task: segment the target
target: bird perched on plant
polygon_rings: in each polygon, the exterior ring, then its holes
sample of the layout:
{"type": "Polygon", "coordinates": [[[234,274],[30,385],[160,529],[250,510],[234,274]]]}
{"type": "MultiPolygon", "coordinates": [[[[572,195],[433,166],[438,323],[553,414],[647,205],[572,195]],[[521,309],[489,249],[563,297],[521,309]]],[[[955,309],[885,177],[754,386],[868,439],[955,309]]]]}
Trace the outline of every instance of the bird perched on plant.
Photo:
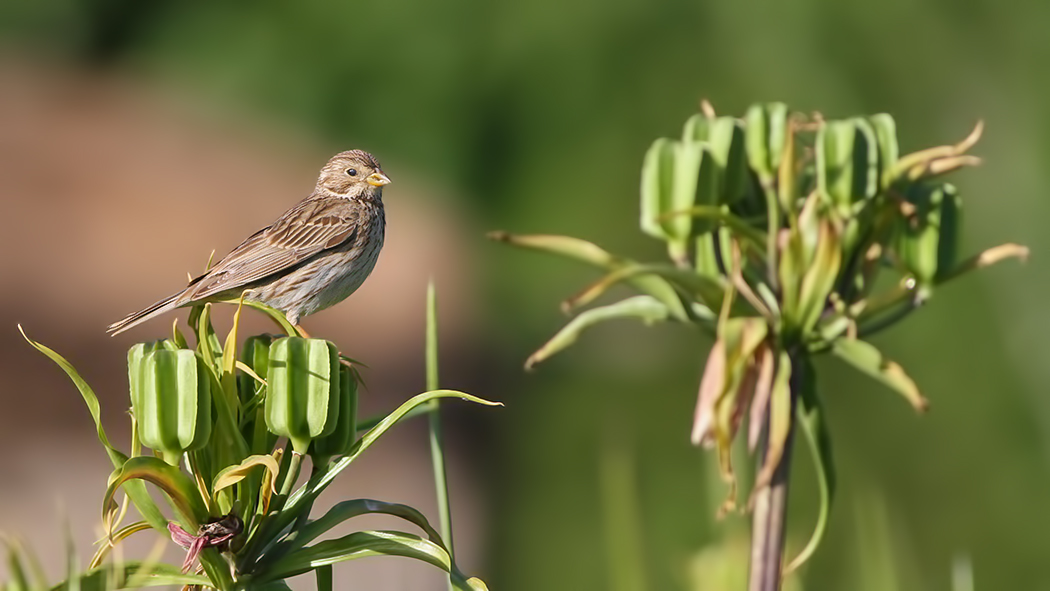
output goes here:
{"type": "Polygon", "coordinates": [[[271,224],[248,238],[202,275],[192,280],[186,288],[109,326],[107,331],[115,335],[156,316],[177,308],[201,303],[238,299],[243,293],[246,300],[260,302],[283,312],[291,323],[297,325],[302,317],[337,304],[358,289],[374,268],[384,241],[385,220],[381,189],[390,182],[373,155],[360,150],[338,153],[322,168],[314,191],[271,224]]]}

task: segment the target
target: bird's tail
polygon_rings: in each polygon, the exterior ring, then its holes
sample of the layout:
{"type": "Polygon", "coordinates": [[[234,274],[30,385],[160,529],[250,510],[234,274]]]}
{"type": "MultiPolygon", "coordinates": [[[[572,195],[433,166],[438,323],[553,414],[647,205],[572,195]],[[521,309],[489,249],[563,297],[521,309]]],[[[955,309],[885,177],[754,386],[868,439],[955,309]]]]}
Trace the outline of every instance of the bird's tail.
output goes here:
{"type": "Polygon", "coordinates": [[[179,299],[183,292],[179,292],[161,300],[144,309],[130,315],[119,321],[112,324],[107,328],[107,332],[114,336],[145,321],[174,309],[179,306],[179,299]]]}

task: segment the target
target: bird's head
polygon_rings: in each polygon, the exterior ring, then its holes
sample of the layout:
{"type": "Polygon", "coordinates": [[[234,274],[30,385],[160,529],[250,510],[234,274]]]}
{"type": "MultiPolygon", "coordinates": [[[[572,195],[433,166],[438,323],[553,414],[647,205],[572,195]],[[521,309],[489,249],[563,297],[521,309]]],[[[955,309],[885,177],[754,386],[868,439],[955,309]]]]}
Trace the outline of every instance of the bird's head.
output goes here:
{"type": "Polygon", "coordinates": [[[390,179],[382,172],[379,162],[370,154],[361,150],[351,150],[337,154],[331,158],[321,171],[317,184],[316,191],[350,199],[373,198],[381,196],[382,187],[390,183],[390,179]]]}

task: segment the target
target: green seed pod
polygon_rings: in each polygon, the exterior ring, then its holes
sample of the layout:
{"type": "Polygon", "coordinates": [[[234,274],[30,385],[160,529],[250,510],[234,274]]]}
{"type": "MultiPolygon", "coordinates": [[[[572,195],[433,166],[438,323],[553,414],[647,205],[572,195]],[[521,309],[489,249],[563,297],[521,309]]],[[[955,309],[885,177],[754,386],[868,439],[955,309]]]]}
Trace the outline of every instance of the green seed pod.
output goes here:
{"type": "Polygon", "coordinates": [[[955,261],[960,213],[960,201],[954,186],[949,184],[931,185],[918,184],[909,186],[904,195],[915,208],[914,215],[902,216],[898,233],[897,248],[899,258],[904,268],[914,276],[917,283],[919,297],[923,299],[929,297],[937,277],[952,270],[955,261]]]}
{"type": "Polygon", "coordinates": [[[200,448],[206,444],[211,432],[211,377],[203,359],[192,350],[171,350],[161,346],[150,352],[145,352],[152,344],[134,346],[129,353],[129,375],[131,386],[133,411],[137,419],[139,436],[143,445],[158,451],[169,464],[176,465],[182,453],[200,448]]]}
{"type": "Polygon", "coordinates": [[[357,402],[357,381],[350,367],[341,364],[339,379],[339,414],[335,430],[330,434],[313,440],[310,449],[310,453],[315,465],[321,465],[326,462],[328,457],[347,454],[356,440],[357,402]]]}
{"type": "Polygon", "coordinates": [[[879,180],[880,186],[883,190],[889,185],[884,181],[886,173],[897,163],[899,155],[899,147],[896,132],[895,121],[891,115],[884,113],[869,116],[868,120],[874,132],[878,147],[879,161],[879,180]]]}
{"type": "Polygon", "coordinates": [[[163,348],[164,341],[159,340],[146,343],[139,343],[130,348],[128,352],[128,368],[129,386],[130,394],[133,404],[138,397],[140,377],[142,359],[148,354],[163,348]]]}
{"type": "Polygon", "coordinates": [[[273,341],[270,347],[267,378],[268,390],[265,402],[266,423],[269,430],[276,435],[288,437],[295,452],[302,454],[307,453],[310,441],[318,437],[331,434],[337,426],[340,400],[339,371],[340,364],[338,352],[334,344],[320,339],[307,339],[299,337],[286,337],[273,341]]]}
{"type": "Polygon", "coordinates": [[[818,190],[824,199],[845,219],[851,217],[854,203],[874,196],[879,190],[879,155],[874,130],[865,119],[856,118],[842,121],[829,121],[818,130],[815,147],[818,190]]]}
{"type": "Polygon", "coordinates": [[[643,232],[662,240],[667,240],[671,235],[668,229],[669,221],[660,217],[671,209],[674,189],[675,141],[662,138],[655,141],[645,156],[642,173],[641,190],[641,216],[640,225],[643,232]]]}
{"type": "Polygon", "coordinates": [[[768,104],[757,104],[750,107],[745,117],[745,143],[748,162],[757,175],[765,188],[771,188],[776,178],[780,164],[781,156],[787,135],[788,109],[784,103],[770,103],[768,104]]]}

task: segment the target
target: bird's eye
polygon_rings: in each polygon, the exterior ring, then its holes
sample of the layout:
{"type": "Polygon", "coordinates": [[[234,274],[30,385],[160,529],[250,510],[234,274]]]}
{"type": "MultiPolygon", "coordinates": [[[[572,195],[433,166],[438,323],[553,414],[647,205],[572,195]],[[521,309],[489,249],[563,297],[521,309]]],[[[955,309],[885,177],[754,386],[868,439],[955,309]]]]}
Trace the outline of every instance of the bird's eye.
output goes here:
{"type": "Polygon", "coordinates": [[[358,173],[356,169],[352,168],[346,169],[346,174],[352,177],[357,176],[358,173]]]}

